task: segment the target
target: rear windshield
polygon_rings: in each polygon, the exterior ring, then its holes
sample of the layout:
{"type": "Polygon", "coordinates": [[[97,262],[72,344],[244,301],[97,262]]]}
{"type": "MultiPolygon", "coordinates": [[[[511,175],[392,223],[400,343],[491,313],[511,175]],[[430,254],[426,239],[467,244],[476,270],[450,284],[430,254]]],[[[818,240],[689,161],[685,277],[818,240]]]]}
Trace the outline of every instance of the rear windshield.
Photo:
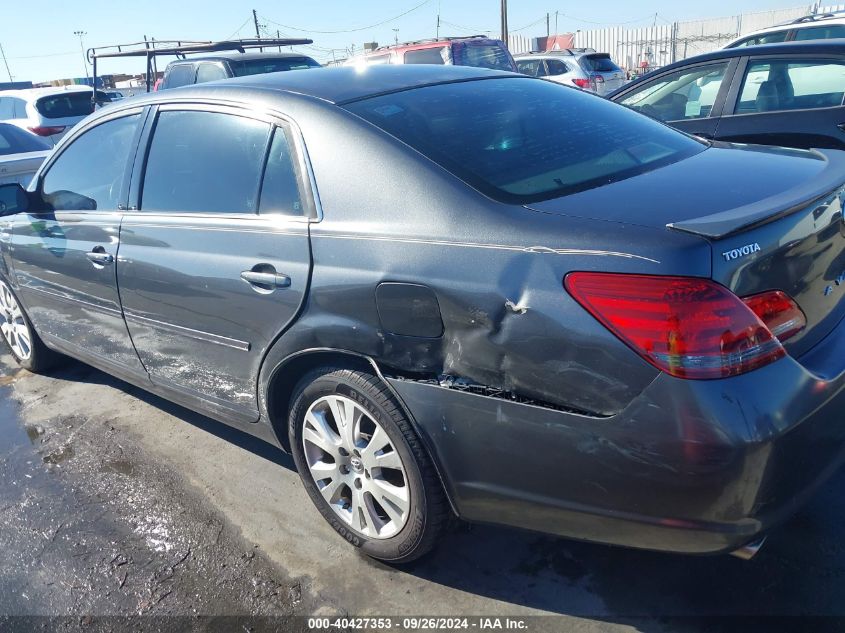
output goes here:
{"type": "Polygon", "coordinates": [[[556,197],[630,177],[688,157],[705,149],[706,145],[649,118],[606,100],[555,83],[524,77],[511,77],[435,85],[371,98],[347,104],[346,108],[404,142],[483,193],[497,200],[522,204],[556,197]]]}
{"type": "Polygon", "coordinates": [[[44,151],[50,149],[50,145],[41,139],[12,125],[6,124],[0,124],[0,155],[4,156],[18,153],[44,151]]]}
{"type": "Polygon", "coordinates": [[[230,62],[234,76],[243,76],[304,69],[321,67],[319,63],[307,56],[293,57],[270,59],[259,59],[245,60],[230,62]]]}
{"type": "Polygon", "coordinates": [[[507,51],[501,46],[495,43],[484,44],[462,43],[457,43],[455,46],[455,64],[459,65],[493,69],[508,71],[513,71],[514,69],[511,59],[507,51]]]}
{"type": "Polygon", "coordinates": [[[607,54],[600,55],[585,55],[580,58],[580,63],[583,69],[589,72],[597,72],[601,73],[606,72],[615,72],[620,71],[620,69],[607,54]]]}
{"type": "MultiPolygon", "coordinates": [[[[44,117],[50,119],[56,119],[68,117],[83,117],[93,112],[92,93],[89,91],[76,91],[42,97],[35,102],[35,109],[44,117]]],[[[97,96],[101,96],[100,92],[97,96]]]]}

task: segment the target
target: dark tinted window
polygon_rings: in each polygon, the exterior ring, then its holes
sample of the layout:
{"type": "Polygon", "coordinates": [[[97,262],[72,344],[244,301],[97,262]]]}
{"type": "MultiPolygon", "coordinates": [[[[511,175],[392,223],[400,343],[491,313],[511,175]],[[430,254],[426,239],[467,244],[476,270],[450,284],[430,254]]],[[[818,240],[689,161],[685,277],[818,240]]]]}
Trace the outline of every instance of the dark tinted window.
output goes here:
{"type": "Polygon", "coordinates": [[[508,71],[512,71],[513,67],[509,53],[501,46],[495,43],[482,44],[459,42],[454,45],[454,64],[459,65],[494,69],[508,71]]]}
{"type": "Polygon", "coordinates": [[[260,208],[261,213],[278,213],[288,215],[303,215],[303,208],[298,184],[297,173],[289,139],[282,128],[276,128],[268,157],[261,193],[260,208]]]}
{"type": "Polygon", "coordinates": [[[449,57],[449,51],[448,47],[436,47],[423,49],[406,51],[404,55],[404,64],[426,64],[441,65],[445,64],[449,57]]]}
{"type": "Polygon", "coordinates": [[[86,116],[93,112],[92,91],[69,91],[65,93],[43,97],[37,100],[35,106],[37,111],[44,117],[50,119],[55,119],[69,117],[79,117],[86,116]]]}
{"type": "Polygon", "coordinates": [[[526,78],[502,78],[431,86],[368,99],[346,105],[348,109],[398,138],[491,197],[512,202],[526,202],[550,198],[619,180],[681,159],[703,150],[704,145],[651,119],[605,100],[550,82],[526,78]]]}
{"type": "Polygon", "coordinates": [[[56,209],[75,210],[113,210],[117,208],[122,187],[124,174],[130,153],[133,148],[133,141],[140,115],[132,115],[100,124],[81,135],[68,146],[48,169],[43,181],[42,190],[46,202],[56,209]]]}
{"type": "Polygon", "coordinates": [[[48,150],[52,147],[41,139],[13,125],[7,124],[0,124],[0,155],[9,155],[18,153],[42,151],[48,150]]]}
{"type": "Polygon", "coordinates": [[[545,61],[548,69],[548,74],[551,76],[555,76],[567,73],[569,70],[568,66],[563,62],[559,60],[551,59],[545,61]]]}
{"type": "Polygon", "coordinates": [[[170,67],[166,78],[164,87],[169,88],[174,88],[194,84],[196,71],[192,64],[179,64],[170,67]]]}
{"type": "Polygon", "coordinates": [[[226,72],[218,63],[200,63],[197,70],[196,83],[201,83],[219,80],[227,78],[226,72]]]}
{"type": "Polygon", "coordinates": [[[620,71],[619,67],[614,63],[608,55],[584,55],[579,60],[580,64],[587,72],[596,72],[600,73],[620,71]]]}
{"type": "Polygon", "coordinates": [[[300,70],[312,68],[321,68],[320,64],[311,58],[306,56],[299,56],[297,57],[273,58],[264,59],[240,60],[231,62],[232,71],[235,76],[243,76],[295,70],[300,70]]]}
{"type": "Polygon", "coordinates": [[[745,39],[733,45],[732,47],[737,47],[752,46],[764,44],[785,42],[787,37],[788,31],[784,30],[785,31],[777,31],[745,39]]]}
{"type": "Polygon", "coordinates": [[[824,39],[845,38],[845,25],[833,25],[810,27],[796,30],[794,40],[798,41],[802,41],[824,39]]]}
{"type": "Polygon", "coordinates": [[[164,111],[159,114],[148,156],[142,195],[142,208],[146,211],[166,211],[192,213],[256,213],[259,178],[270,129],[269,124],[242,117],[218,113],[194,111],[164,111]]]}
{"type": "Polygon", "coordinates": [[[542,60],[533,59],[533,60],[516,60],[518,71],[524,74],[535,77],[540,77],[545,76],[545,71],[542,60]]]}

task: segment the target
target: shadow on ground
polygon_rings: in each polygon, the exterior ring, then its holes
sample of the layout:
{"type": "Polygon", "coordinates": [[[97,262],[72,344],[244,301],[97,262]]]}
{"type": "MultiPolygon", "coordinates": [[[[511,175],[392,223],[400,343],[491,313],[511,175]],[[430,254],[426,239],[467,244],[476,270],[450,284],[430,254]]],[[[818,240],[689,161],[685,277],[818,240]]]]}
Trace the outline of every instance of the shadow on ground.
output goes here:
{"type": "MultiPolygon", "coordinates": [[[[684,630],[689,618],[744,615],[757,616],[845,616],[845,547],[842,543],[841,527],[845,522],[845,473],[840,472],[790,521],[772,532],[762,551],[750,562],[727,556],[694,557],[664,554],[576,542],[492,526],[464,525],[448,536],[434,555],[400,570],[435,583],[506,602],[563,614],[628,623],[643,631],[684,630]]],[[[54,379],[105,384],[124,391],[188,423],[286,469],[295,470],[290,457],[266,443],[82,365],[73,363],[53,373],[54,379]]],[[[362,564],[380,567],[380,563],[361,557],[362,564]]],[[[719,630],[711,621],[708,630],[719,630]]],[[[825,628],[817,623],[814,632],[825,628]]]]}

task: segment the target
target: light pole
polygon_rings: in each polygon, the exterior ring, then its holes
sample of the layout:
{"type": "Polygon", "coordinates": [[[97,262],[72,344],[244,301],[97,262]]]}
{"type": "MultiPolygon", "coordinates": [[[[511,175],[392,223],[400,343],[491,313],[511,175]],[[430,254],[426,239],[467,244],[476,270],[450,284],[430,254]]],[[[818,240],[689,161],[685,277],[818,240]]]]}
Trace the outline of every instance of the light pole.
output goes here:
{"type": "Polygon", "coordinates": [[[85,56],[85,51],[83,43],[83,37],[88,33],[82,30],[78,30],[74,31],[74,35],[78,36],[80,41],[80,46],[82,54],[84,71],[85,71],[86,82],[90,83],[90,79],[88,74],[86,57],[85,56]]]}
{"type": "Polygon", "coordinates": [[[398,45],[398,35],[399,29],[397,28],[393,28],[394,34],[395,44],[398,45]]]}

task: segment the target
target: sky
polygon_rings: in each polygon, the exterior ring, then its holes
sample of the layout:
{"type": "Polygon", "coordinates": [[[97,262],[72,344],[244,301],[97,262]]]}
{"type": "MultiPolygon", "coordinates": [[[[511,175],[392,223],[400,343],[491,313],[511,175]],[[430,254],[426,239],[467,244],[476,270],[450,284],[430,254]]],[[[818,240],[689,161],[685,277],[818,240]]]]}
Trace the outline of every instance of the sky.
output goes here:
{"type": "MultiPolygon", "coordinates": [[[[438,12],[441,20],[441,35],[499,34],[499,0],[394,0],[386,3],[373,0],[272,1],[252,0],[248,3],[214,0],[85,0],[81,2],[41,0],[35,10],[25,10],[19,0],[0,0],[0,41],[9,70],[0,59],[0,81],[14,80],[35,82],[84,76],[86,69],[81,47],[101,46],[141,41],[144,36],[160,39],[212,40],[256,36],[251,9],[257,10],[262,35],[312,38],[315,45],[297,49],[322,62],[345,55],[348,49],[360,50],[365,42],[377,41],[381,44],[435,37],[438,12]],[[84,32],[81,42],[75,31],[84,32]]],[[[618,25],[641,27],[687,19],[734,15],[738,13],[807,5],[799,0],[711,0],[707,3],[654,0],[634,3],[622,0],[554,4],[554,0],[509,0],[509,30],[531,37],[546,34],[546,13],[551,13],[551,31],[555,30],[556,11],[559,33],[618,25]]],[[[98,74],[144,72],[144,58],[129,60],[104,60],[98,74]]],[[[169,60],[161,58],[159,69],[169,60]]]]}

